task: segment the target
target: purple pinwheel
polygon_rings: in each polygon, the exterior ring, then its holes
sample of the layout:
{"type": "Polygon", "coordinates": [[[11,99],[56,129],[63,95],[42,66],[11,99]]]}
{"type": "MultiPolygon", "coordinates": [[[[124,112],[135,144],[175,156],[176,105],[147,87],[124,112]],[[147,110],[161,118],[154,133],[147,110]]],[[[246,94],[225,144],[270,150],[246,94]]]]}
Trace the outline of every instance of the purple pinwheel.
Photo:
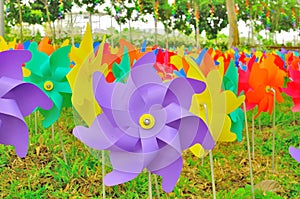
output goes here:
{"type": "Polygon", "coordinates": [[[300,163],[300,146],[299,148],[295,148],[291,146],[290,148],[289,146],[289,152],[292,157],[298,162],[300,163]]]}
{"type": "Polygon", "coordinates": [[[189,112],[192,97],[194,94],[203,92],[205,88],[205,84],[198,80],[186,78],[177,78],[163,83],[153,67],[156,59],[154,53],[150,52],[145,55],[135,63],[131,70],[128,78],[125,84],[120,82],[108,83],[102,73],[98,72],[94,73],[93,77],[93,81],[95,97],[103,112],[97,117],[89,128],[78,126],[74,128],[73,133],[76,137],[88,146],[98,150],[109,150],[113,171],[105,176],[104,181],[106,185],[111,186],[123,183],[131,180],[136,177],[146,168],[153,173],[163,177],[162,186],[166,192],[171,192],[176,184],[182,169],[182,151],[199,142],[206,150],[212,149],[215,143],[206,125],[203,120],[189,112]]]}
{"type": "Polygon", "coordinates": [[[23,76],[22,73],[22,64],[30,60],[31,58],[31,53],[26,50],[11,50],[0,52],[0,92],[0,144],[11,145],[15,147],[16,153],[20,158],[26,156],[28,148],[28,128],[24,120],[24,117],[30,114],[38,106],[49,110],[52,106],[51,100],[36,86],[30,83],[26,83],[22,81],[23,76]]]}

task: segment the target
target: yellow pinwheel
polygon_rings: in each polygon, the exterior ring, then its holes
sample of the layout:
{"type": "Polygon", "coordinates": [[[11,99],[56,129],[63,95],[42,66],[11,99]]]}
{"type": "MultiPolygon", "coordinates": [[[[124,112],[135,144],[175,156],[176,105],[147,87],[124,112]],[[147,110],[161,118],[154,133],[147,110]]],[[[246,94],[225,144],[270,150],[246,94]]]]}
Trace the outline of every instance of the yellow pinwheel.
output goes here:
{"type": "Polygon", "coordinates": [[[108,68],[106,64],[102,64],[102,58],[104,45],[105,41],[105,36],[103,39],[99,48],[98,52],[95,57],[93,47],[92,35],[89,24],[79,48],[72,48],[70,55],[71,58],[76,64],[71,71],[67,76],[69,82],[73,93],[72,98],[72,103],[74,107],[78,113],[80,115],[87,125],[91,125],[94,120],[101,112],[100,108],[94,97],[92,86],[92,74],[97,71],[99,71],[106,75],[108,68]]]}
{"type": "MultiPolygon", "coordinates": [[[[185,70],[187,78],[188,77],[200,80],[205,82],[207,86],[206,90],[202,93],[193,96],[192,103],[190,111],[200,117],[206,122],[206,114],[205,105],[207,110],[208,120],[207,124],[211,131],[213,137],[215,141],[224,142],[231,142],[236,140],[236,135],[230,131],[231,121],[228,114],[233,111],[241,105],[245,98],[244,96],[237,98],[232,91],[222,91],[222,83],[224,71],[224,65],[220,64],[219,68],[216,68],[208,72],[207,76],[204,75],[195,62],[191,57],[186,56],[185,59],[190,66],[185,70]]],[[[206,154],[203,148],[200,144],[196,144],[189,149],[198,157],[201,157],[206,154]]],[[[172,61],[178,63],[178,57],[174,57],[172,61]]],[[[182,65],[181,63],[176,65],[182,65]]],[[[207,72],[204,68],[203,70],[207,72]]],[[[209,66],[207,67],[213,68],[209,66]]]]}
{"type": "Polygon", "coordinates": [[[14,40],[10,42],[6,42],[4,38],[1,36],[0,37],[0,52],[7,50],[14,49],[15,49],[16,43],[16,37],[14,40]]]}

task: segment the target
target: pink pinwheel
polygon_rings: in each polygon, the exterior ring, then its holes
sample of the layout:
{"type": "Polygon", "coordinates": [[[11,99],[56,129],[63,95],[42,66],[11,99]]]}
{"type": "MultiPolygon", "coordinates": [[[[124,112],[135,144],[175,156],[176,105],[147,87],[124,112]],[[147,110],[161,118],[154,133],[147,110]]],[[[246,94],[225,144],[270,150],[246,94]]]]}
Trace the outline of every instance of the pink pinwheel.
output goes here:
{"type": "Polygon", "coordinates": [[[174,66],[174,65],[170,63],[171,58],[175,53],[167,51],[163,52],[162,49],[158,49],[157,55],[156,58],[156,62],[154,66],[155,68],[161,76],[163,80],[169,80],[173,78],[173,71],[178,69],[174,66]]]}
{"type": "MultiPolygon", "coordinates": [[[[252,69],[253,64],[255,63],[256,57],[257,56],[253,56],[249,61],[247,64],[247,66],[246,70],[241,69],[243,68],[238,68],[238,73],[239,77],[238,84],[238,95],[240,95],[242,93],[247,93],[250,89],[251,91],[251,87],[249,83],[250,74],[252,69]]],[[[250,110],[254,108],[255,106],[255,104],[253,103],[249,103],[249,100],[246,98],[245,102],[247,107],[247,110],[250,110]]]]}
{"type": "Polygon", "coordinates": [[[0,53],[1,66],[0,69],[0,136],[0,143],[2,144],[15,146],[16,154],[20,157],[26,156],[28,148],[28,128],[24,120],[24,117],[30,114],[38,106],[49,110],[52,106],[51,100],[36,86],[30,83],[26,83],[22,81],[22,64],[30,60],[31,58],[31,53],[26,50],[13,50],[9,51],[4,51],[0,53]]]}
{"type": "Polygon", "coordinates": [[[292,110],[293,112],[297,112],[300,111],[300,72],[299,70],[295,70],[291,68],[290,69],[289,71],[290,77],[292,81],[287,83],[287,88],[284,88],[283,91],[284,92],[288,95],[291,96],[294,103],[294,107],[293,105],[292,110]]]}
{"type": "Polygon", "coordinates": [[[206,150],[212,149],[215,143],[206,125],[203,120],[189,112],[192,97],[194,94],[203,92],[205,88],[205,84],[198,80],[187,78],[177,78],[164,83],[154,69],[155,59],[154,52],[149,52],[141,58],[133,65],[126,83],[115,82],[111,83],[106,82],[105,78],[102,73],[98,72],[94,73],[93,81],[95,97],[104,112],[97,117],[89,128],[78,126],[73,130],[73,134],[80,140],[87,145],[97,150],[109,150],[113,171],[105,176],[104,181],[106,185],[111,186],[123,183],[131,180],[136,177],[146,168],[153,173],[162,176],[162,187],[167,192],[172,191],[178,179],[181,172],[183,163],[182,156],[182,151],[199,142],[206,150]]]}
{"type": "Polygon", "coordinates": [[[300,148],[298,148],[298,149],[291,146],[290,148],[289,146],[289,151],[291,156],[298,162],[300,163],[300,148]]]}

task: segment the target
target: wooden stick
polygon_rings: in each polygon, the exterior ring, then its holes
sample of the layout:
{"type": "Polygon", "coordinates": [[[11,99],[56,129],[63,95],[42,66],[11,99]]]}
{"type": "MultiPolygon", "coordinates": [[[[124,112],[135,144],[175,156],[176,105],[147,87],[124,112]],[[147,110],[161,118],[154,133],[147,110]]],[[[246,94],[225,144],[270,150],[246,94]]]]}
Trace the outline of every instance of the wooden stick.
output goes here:
{"type": "Polygon", "coordinates": [[[210,161],[211,175],[212,183],[213,199],[216,199],[216,188],[215,183],[214,170],[213,157],[212,150],[209,151],[210,161]]]}
{"type": "Polygon", "coordinates": [[[272,148],[272,171],[274,174],[275,170],[275,136],[276,126],[275,122],[276,116],[276,93],[275,89],[271,88],[270,87],[270,91],[272,91],[274,95],[274,99],[273,112],[273,133],[272,148]]]}
{"type": "Polygon", "coordinates": [[[151,177],[151,173],[152,172],[148,171],[148,189],[149,199],[152,199],[152,184],[151,177]]]}
{"type": "Polygon", "coordinates": [[[52,129],[52,139],[54,142],[54,124],[51,125],[52,129]]]}
{"type": "Polygon", "coordinates": [[[291,112],[293,113],[293,123],[295,127],[296,124],[296,119],[295,112],[291,112]]]}
{"type": "Polygon", "coordinates": [[[262,135],[261,121],[261,116],[259,116],[259,121],[258,119],[259,125],[259,130],[262,135]]]}
{"type": "Polygon", "coordinates": [[[254,189],[253,172],[251,156],[250,149],[250,144],[248,128],[247,118],[246,109],[246,105],[244,101],[243,104],[245,119],[245,128],[246,132],[247,146],[248,155],[250,171],[250,177],[251,185],[252,199],[256,198],[255,197],[254,189]]]}
{"type": "Polygon", "coordinates": [[[157,194],[157,198],[160,199],[160,193],[158,184],[157,175],[154,175],[155,186],[157,194]]]}
{"type": "Polygon", "coordinates": [[[66,153],[64,148],[63,139],[62,141],[61,131],[59,134],[60,138],[60,142],[62,149],[63,157],[66,164],[69,164],[67,162],[66,153]]]}
{"type": "MultiPolygon", "coordinates": [[[[213,199],[216,199],[216,188],[215,183],[214,170],[213,157],[212,150],[209,151],[210,160],[211,176],[212,183],[213,199]]],[[[206,118],[206,119],[207,126],[209,122],[208,119],[209,121],[208,116],[208,112],[207,105],[205,104],[203,104],[203,106],[205,110],[206,118]]]]}
{"type": "Polygon", "coordinates": [[[104,182],[105,168],[105,159],[104,154],[105,156],[104,152],[106,151],[102,150],[101,152],[102,158],[102,198],[105,199],[106,197],[105,186],[104,182]]]}
{"type": "Polygon", "coordinates": [[[35,119],[34,117],[35,121],[35,134],[37,134],[37,111],[35,111],[35,119]]]}
{"type": "Polygon", "coordinates": [[[255,153],[255,145],[254,132],[255,134],[254,130],[255,126],[254,125],[254,110],[252,110],[252,157],[254,161],[255,153]]]}
{"type": "Polygon", "coordinates": [[[18,0],[17,3],[18,3],[19,15],[20,30],[20,42],[23,43],[23,20],[22,11],[21,0],[18,0]]]}

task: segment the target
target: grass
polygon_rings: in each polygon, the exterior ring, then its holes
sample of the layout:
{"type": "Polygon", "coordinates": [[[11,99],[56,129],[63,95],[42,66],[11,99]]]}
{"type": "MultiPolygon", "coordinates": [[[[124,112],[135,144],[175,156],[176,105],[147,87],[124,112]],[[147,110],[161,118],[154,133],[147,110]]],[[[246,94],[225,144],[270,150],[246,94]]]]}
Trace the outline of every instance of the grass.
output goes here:
{"type": "MultiPolygon", "coordinates": [[[[0,194],[0,198],[102,198],[102,188],[101,161],[99,153],[92,152],[72,135],[72,130],[75,125],[71,109],[64,109],[60,119],[55,125],[55,140],[51,139],[51,128],[45,129],[41,126],[41,116],[38,122],[38,133],[34,133],[34,116],[27,117],[26,120],[30,129],[29,154],[24,158],[18,158],[15,154],[14,147],[0,145],[0,179],[2,183],[0,194]],[[59,137],[61,133],[67,154],[68,164],[64,163],[59,137]]],[[[298,124],[299,114],[294,115],[290,110],[292,103],[290,99],[285,96],[285,102],[277,106],[276,119],[277,126],[276,141],[276,172],[272,173],[271,159],[272,153],[272,123],[269,115],[265,113],[261,115],[262,127],[262,133],[258,129],[258,121],[255,122],[255,158],[253,162],[254,181],[256,185],[263,180],[276,180],[281,186],[281,190],[276,193],[256,191],[256,198],[300,198],[300,165],[288,153],[288,146],[299,146],[300,142],[299,134],[300,128],[298,124]]],[[[219,143],[213,151],[217,198],[250,198],[251,191],[245,134],[242,142],[226,143],[219,143]]],[[[212,190],[210,174],[209,156],[205,157],[202,166],[202,160],[193,156],[189,151],[184,151],[184,166],[176,187],[172,193],[164,193],[159,186],[160,198],[212,198],[212,190]]],[[[148,178],[146,172],[141,174],[135,179],[122,185],[111,187],[106,187],[106,198],[121,198],[125,199],[148,198],[148,178]]],[[[158,198],[155,187],[153,182],[153,197],[158,198]]],[[[106,173],[111,171],[111,167],[106,164],[106,173]]],[[[250,121],[251,112],[248,113],[249,128],[251,128],[250,121]]],[[[160,185],[161,178],[157,177],[160,185]]]]}

